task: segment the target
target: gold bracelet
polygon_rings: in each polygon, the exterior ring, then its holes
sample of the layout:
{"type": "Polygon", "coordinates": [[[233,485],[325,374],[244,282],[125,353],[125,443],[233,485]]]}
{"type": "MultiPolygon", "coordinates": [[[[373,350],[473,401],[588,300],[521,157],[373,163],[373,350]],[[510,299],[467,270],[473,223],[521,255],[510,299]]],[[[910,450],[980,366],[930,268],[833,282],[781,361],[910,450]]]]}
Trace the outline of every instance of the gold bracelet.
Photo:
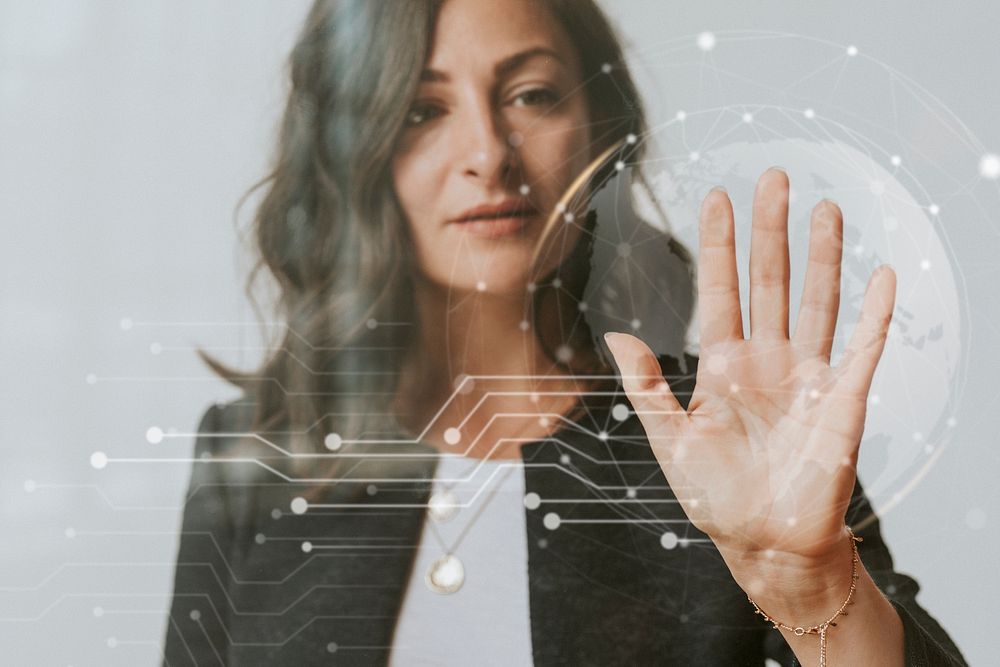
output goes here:
{"type": "Polygon", "coordinates": [[[807,634],[818,634],[820,638],[820,667],[826,667],[827,641],[827,631],[829,627],[836,627],[835,619],[842,615],[847,615],[846,607],[852,603],[852,598],[857,586],[859,557],[857,543],[862,542],[863,538],[855,536],[849,525],[847,529],[850,535],[850,544],[852,552],[852,563],[851,584],[849,592],[845,600],[838,610],[826,621],[817,625],[806,627],[799,626],[793,627],[774,619],[764,612],[748,594],[747,599],[754,606],[755,612],[774,625],[774,629],[784,629],[792,632],[797,636],[803,636],[807,634]]]}

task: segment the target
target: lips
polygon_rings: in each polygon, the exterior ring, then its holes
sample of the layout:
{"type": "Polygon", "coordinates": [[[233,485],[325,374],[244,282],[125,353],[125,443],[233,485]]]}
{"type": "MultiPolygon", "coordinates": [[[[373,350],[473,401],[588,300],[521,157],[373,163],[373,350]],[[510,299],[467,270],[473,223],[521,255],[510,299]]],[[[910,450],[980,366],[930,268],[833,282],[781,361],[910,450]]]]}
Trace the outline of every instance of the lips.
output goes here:
{"type": "Polygon", "coordinates": [[[485,204],[467,210],[460,216],[451,221],[461,226],[462,230],[471,234],[487,238],[497,238],[517,234],[523,229],[528,219],[537,214],[537,209],[526,200],[508,200],[495,204],[485,204]]]}

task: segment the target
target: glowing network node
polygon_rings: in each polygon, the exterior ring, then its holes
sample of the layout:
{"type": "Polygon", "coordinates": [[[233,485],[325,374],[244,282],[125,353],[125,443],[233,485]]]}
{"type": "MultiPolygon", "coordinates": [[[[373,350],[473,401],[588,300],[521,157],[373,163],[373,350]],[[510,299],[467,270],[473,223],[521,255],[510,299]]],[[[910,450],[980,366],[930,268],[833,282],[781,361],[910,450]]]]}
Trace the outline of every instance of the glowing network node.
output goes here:
{"type": "Polygon", "coordinates": [[[932,204],[928,206],[928,211],[933,215],[938,215],[940,211],[940,207],[936,204],[932,204]]]}
{"type": "Polygon", "coordinates": [[[626,490],[626,494],[627,498],[633,499],[637,497],[637,490],[631,487],[626,490]]]}
{"type": "Polygon", "coordinates": [[[728,365],[728,360],[724,354],[713,354],[708,359],[707,368],[709,372],[714,375],[721,375],[726,372],[728,365]]]}
{"type": "Polygon", "coordinates": [[[623,242],[617,245],[617,253],[620,257],[625,258],[629,257],[631,254],[631,245],[627,242],[623,242]]]}
{"type": "Polygon", "coordinates": [[[929,270],[931,265],[929,260],[925,259],[921,261],[920,266],[922,270],[929,270]]]}
{"type": "Polygon", "coordinates": [[[892,157],[891,155],[890,161],[892,165],[897,167],[901,165],[901,157],[897,155],[893,155],[892,157]]]}
{"type": "Polygon", "coordinates": [[[66,538],[71,539],[76,538],[76,530],[72,527],[67,527],[64,532],[66,538]]]}
{"type": "Polygon", "coordinates": [[[93,468],[98,469],[103,469],[107,465],[108,461],[106,454],[98,451],[93,453],[90,458],[90,463],[93,468]]]}
{"type": "Polygon", "coordinates": [[[669,531],[662,534],[660,539],[660,543],[663,548],[668,550],[676,548],[679,542],[679,537],[674,533],[669,531]]]}
{"type": "Polygon", "coordinates": [[[332,654],[336,652],[338,648],[338,646],[336,642],[329,642],[326,647],[327,652],[332,654]]]}
{"type": "Polygon", "coordinates": [[[509,144],[514,147],[520,146],[523,142],[523,136],[520,132],[514,131],[509,134],[508,139],[509,144]]]}
{"type": "Polygon", "coordinates": [[[615,169],[619,171],[622,171],[625,167],[625,163],[620,160],[615,163],[615,169]]]}
{"type": "Polygon", "coordinates": [[[311,542],[307,541],[305,541],[301,544],[301,548],[304,553],[309,553],[313,550],[313,546],[311,542]]]}
{"type": "Polygon", "coordinates": [[[273,508],[271,512],[271,516],[273,520],[277,520],[281,518],[283,515],[282,511],[278,508],[273,508]]]}
{"type": "Polygon", "coordinates": [[[192,621],[196,621],[200,620],[201,616],[200,611],[201,610],[195,609],[189,613],[189,617],[190,617],[192,621]]]}
{"type": "Polygon", "coordinates": [[[808,119],[814,119],[815,117],[815,113],[814,109],[810,108],[806,108],[803,112],[804,116],[808,119]]]}
{"type": "Polygon", "coordinates": [[[980,175],[985,178],[993,180],[1000,178],[1000,156],[993,154],[986,154],[980,159],[979,166],[980,175]]]}
{"type": "Polygon", "coordinates": [[[753,116],[750,112],[746,112],[742,114],[742,121],[745,123],[751,123],[753,120],[753,116]]]}
{"type": "Polygon", "coordinates": [[[126,331],[131,330],[133,326],[133,322],[131,318],[126,317],[121,319],[119,324],[121,329],[126,331]]]}
{"type": "Polygon", "coordinates": [[[95,606],[92,610],[93,616],[97,617],[101,617],[104,615],[104,611],[102,607],[100,606],[95,606]]]}
{"type": "Polygon", "coordinates": [[[612,407],[612,417],[619,422],[623,422],[628,419],[629,415],[629,410],[628,406],[622,403],[618,403],[612,407]]]}
{"type": "Polygon", "coordinates": [[[151,354],[155,355],[159,355],[162,351],[162,345],[157,342],[152,342],[149,347],[151,354]]]}
{"type": "Polygon", "coordinates": [[[880,402],[880,398],[878,394],[871,394],[868,401],[874,405],[876,405],[880,402]]]}
{"type": "Polygon", "coordinates": [[[521,195],[528,195],[530,192],[531,187],[527,184],[523,184],[519,187],[519,191],[521,195]]]}
{"type": "Polygon", "coordinates": [[[485,282],[480,280],[481,281],[477,281],[476,286],[477,291],[478,291],[482,292],[486,290],[486,284],[485,282]]]}
{"type": "Polygon", "coordinates": [[[679,121],[683,121],[686,119],[687,115],[685,111],[681,110],[680,110],[676,112],[676,119],[679,121]]]}
{"type": "Polygon", "coordinates": [[[366,488],[366,492],[369,496],[373,496],[377,494],[378,490],[378,487],[374,484],[369,484],[366,488]]]}
{"type": "Polygon", "coordinates": [[[739,386],[735,383],[731,383],[730,385],[730,389],[731,393],[737,393],[739,390],[739,386]]]}
{"type": "Polygon", "coordinates": [[[552,282],[552,286],[556,288],[560,288],[562,286],[562,282],[561,278],[556,277],[552,282]]]}
{"type": "Polygon", "coordinates": [[[798,520],[794,517],[789,517],[786,521],[787,525],[790,526],[795,526],[798,520]]]}
{"type": "Polygon", "coordinates": [[[820,396],[820,392],[816,389],[812,389],[809,394],[811,399],[818,399],[820,396]]]}
{"type": "Polygon", "coordinates": [[[560,463],[565,465],[569,464],[571,459],[569,455],[564,453],[560,457],[560,463]]]}
{"type": "Polygon", "coordinates": [[[96,384],[97,380],[97,376],[92,373],[87,375],[85,379],[87,383],[88,384],[92,385],[96,384]]]}
{"type": "Polygon", "coordinates": [[[863,254],[865,249],[863,245],[861,244],[856,244],[853,249],[854,254],[859,256],[863,254]]]}
{"type": "Polygon", "coordinates": [[[525,508],[532,510],[536,509],[541,505],[541,499],[538,493],[530,492],[525,495],[523,501],[525,508]]]}
{"type": "Polygon", "coordinates": [[[612,66],[608,63],[604,63],[601,67],[602,72],[606,74],[610,73],[612,70],[612,66]]]}
{"type": "Polygon", "coordinates": [[[543,524],[547,529],[552,530],[557,529],[560,525],[561,521],[559,515],[556,513],[547,513],[543,519],[543,524]]]}
{"type": "Polygon", "coordinates": [[[255,543],[259,545],[263,545],[266,541],[266,536],[262,533],[257,533],[255,536],[255,543]]]}
{"type": "Polygon", "coordinates": [[[858,53],[858,49],[855,45],[851,45],[847,47],[846,52],[849,57],[853,57],[857,55],[858,53]]]}
{"type": "Polygon", "coordinates": [[[689,161],[692,162],[697,162],[700,158],[700,153],[697,151],[693,151],[689,153],[689,161]]]}
{"type": "Polygon", "coordinates": [[[712,50],[716,44],[716,38],[714,34],[706,31],[699,34],[697,38],[697,44],[700,49],[707,52],[712,50]]]}
{"type": "Polygon", "coordinates": [[[631,320],[630,325],[633,330],[638,330],[641,326],[641,322],[642,321],[637,318],[635,318],[631,320]]]}
{"type": "Polygon", "coordinates": [[[598,434],[598,439],[602,441],[607,441],[609,436],[608,432],[606,431],[600,431],[598,434]]]}
{"type": "Polygon", "coordinates": [[[584,301],[580,301],[577,306],[578,310],[581,312],[585,312],[589,309],[589,305],[584,301]]]}
{"type": "Polygon", "coordinates": [[[342,436],[337,433],[328,433],[324,439],[324,444],[328,450],[335,451],[341,448],[343,443],[342,436]]]}
{"type": "Polygon", "coordinates": [[[158,427],[153,426],[148,429],[145,436],[147,440],[150,444],[158,444],[163,441],[164,434],[162,430],[158,427]]]}
{"type": "Polygon", "coordinates": [[[307,511],[308,507],[308,502],[305,498],[301,497],[295,497],[290,504],[290,508],[293,513],[297,515],[302,515],[307,511]]]}
{"type": "Polygon", "coordinates": [[[519,326],[522,331],[528,331],[530,328],[530,323],[526,320],[522,320],[519,326]]]}
{"type": "Polygon", "coordinates": [[[956,426],[957,422],[956,418],[952,417],[949,417],[946,422],[949,427],[952,427],[956,426]]]}
{"type": "Polygon", "coordinates": [[[367,320],[366,325],[368,329],[373,330],[378,326],[378,322],[375,318],[371,318],[367,320]]]}
{"type": "Polygon", "coordinates": [[[564,218],[564,222],[569,223],[573,222],[575,215],[571,212],[566,212],[563,217],[564,218]]]}
{"type": "Polygon", "coordinates": [[[556,206],[556,211],[560,213],[564,212],[566,210],[566,206],[564,202],[558,202],[556,206]]]}
{"type": "Polygon", "coordinates": [[[626,138],[627,143],[630,144],[635,144],[637,141],[637,137],[634,133],[629,133],[626,138]]]}

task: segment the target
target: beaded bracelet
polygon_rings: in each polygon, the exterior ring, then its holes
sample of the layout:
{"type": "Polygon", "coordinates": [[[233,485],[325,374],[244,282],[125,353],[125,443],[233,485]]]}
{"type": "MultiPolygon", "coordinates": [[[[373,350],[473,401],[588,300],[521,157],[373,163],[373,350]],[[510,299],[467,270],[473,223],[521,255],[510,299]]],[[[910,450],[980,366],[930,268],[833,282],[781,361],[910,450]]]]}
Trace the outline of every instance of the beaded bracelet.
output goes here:
{"type": "Polygon", "coordinates": [[[827,663],[826,657],[827,651],[827,631],[829,627],[836,627],[835,619],[842,615],[847,615],[846,607],[852,603],[852,598],[857,586],[859,557],[857,543],[862,542],[863,538],[855,536],[849,525],[847,529],[850,535],[850,544],[852,552],[852,563],[851,584],[849,592],[845,600],[838,610],[826,621],[817,625],[806,627],[797,626],[793,627],[774,619],[764,612],[751,597],[747,595],[748,601],[754,606],[755,612],[774,625],[774,629],[784,629],[792,632],[797,636],[803,636],[807,634],[818,634],[820,638],[820,667],[826,667],[827,663]]]}

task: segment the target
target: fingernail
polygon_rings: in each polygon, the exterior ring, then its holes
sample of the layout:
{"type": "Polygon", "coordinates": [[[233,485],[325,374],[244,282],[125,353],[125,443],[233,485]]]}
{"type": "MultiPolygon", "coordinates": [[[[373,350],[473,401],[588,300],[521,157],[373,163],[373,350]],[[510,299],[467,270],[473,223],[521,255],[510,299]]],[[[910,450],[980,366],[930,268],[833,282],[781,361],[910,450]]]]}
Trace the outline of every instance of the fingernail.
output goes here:
{"type": "Polygon", "coordinates": [[[769,166],[768,171],[776,171],[787,175],[787,174],[786,170],[782,167],[777,165],[774,165],[770,167],[769,166]]]}
{"type": "Polygon", "coordinates": [[[710,194],[717,191],[726,194],[728,194],[726,188],[720,185],[717,185],[710,189],[710,194]]]}

